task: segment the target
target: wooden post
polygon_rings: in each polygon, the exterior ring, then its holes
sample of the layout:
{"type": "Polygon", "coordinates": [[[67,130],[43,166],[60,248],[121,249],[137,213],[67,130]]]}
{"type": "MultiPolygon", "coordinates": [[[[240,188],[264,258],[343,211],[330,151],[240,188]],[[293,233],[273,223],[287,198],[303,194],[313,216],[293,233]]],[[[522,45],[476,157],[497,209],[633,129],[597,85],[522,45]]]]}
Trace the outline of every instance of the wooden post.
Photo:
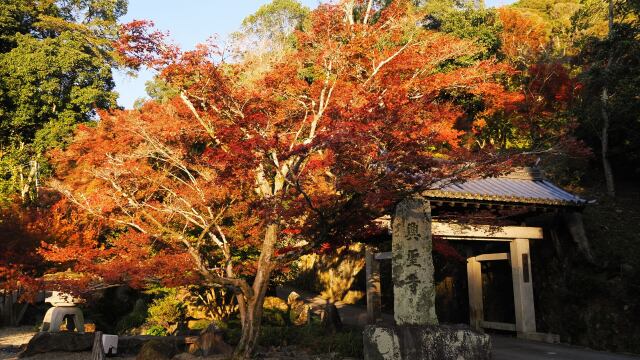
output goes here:
{"type": "Polygon", "coordinates": [[[93,345],[92,350],[92,355],[91,360],[105,360],[106,358],[102,341],[102,337],[103,333],[100,331],[96,331],[95,333],[93,345]]]}
{"type": "Polygon", "coordinates": [[[481,268],[481,264],[475,257],[467,258],[468,293],[469,295],[469,308],[470,326],[477,331],[481,331],[481,324],[484,319],[483,306],[482,281],[481,268]]]}
{"type": "Polygon", "coordinates": [[[366,289],[367,311],[367,322],[370,324],[375,324],[380,317],[381,313],[381,292],[380,269],[379,261],[375,259],[374,249],[368,246],[365,248],[366,272],[366,289]]]}
{"type": "Polygon", "coordinates": [[[14,290],[5,290],[4,295],[4,299],[3,310],[4,312],[3,317],[3,321],[0,322],[7,326],[16,326],[14,312],[14,290]]]}
{"type": "Polygon", "coordinates": [[[511,263],[516,323],[516,330],[520,336],[521,333],[531,333],[536,332],[535,312],[531,271],[531,262],[529,252],[529,239],[515,239],[510,244],[510,259],[511,263]]]}

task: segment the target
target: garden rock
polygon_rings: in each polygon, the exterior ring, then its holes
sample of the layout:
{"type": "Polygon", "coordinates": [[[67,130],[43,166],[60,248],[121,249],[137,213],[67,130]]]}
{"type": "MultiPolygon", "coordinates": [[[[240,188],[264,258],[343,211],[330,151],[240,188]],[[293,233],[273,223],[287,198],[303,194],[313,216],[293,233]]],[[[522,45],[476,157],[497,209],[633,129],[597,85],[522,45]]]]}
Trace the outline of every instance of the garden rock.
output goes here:
{"type": "Polygon", "coordinates": [[[74,352],[91,350],[94,337],[92,333],[60,332],[55,333],[45,332],[40,332],[35,334],[26,346],[26,347],[19,355],[20,358],[31,356],[40,353],[44,353],[54,351],[61,351],[74,352]]]}
{"type": "MultiPolygon", "coordinates": [[[[286,313],[289,309],[287,302],[286,302],[282,299],[281,299],[277,297],[269,296],[265,298],[263,307],[266,309],[271,309],[281,311],[286,313]]],[[[294,294],[296,293],[291,293],[294,294]]]]}
{"type": "Polygon", "coordinates": [[[341,329],[343,324],[342,323],[338,310],[335,304],[327,302],[324,307],[323,313],[322,314],[321,323],[324,330],[331,333],[335,333],[341,329]]]}
{"type": "Polygon", "coordinates": [[[293,291],[288,295],[287,299],[287,303],[290,307],[292,303],[294,303],[302,301],[301,298],[301,297],[297,292],[293,291]]]}
{"type": "Polygon", "coordinates": [[[172,360],[191,360],[198,359],[198,357],[192,354],[188,353],[180,353],[172,358],[172,360]]]}
{"type": "Polygon", "coordinates": [[[136,360],[166,360],[171,359],[175,355],[176,351],[175,347],[168,343],[157,340],[150,340],[143,345],[140,351],[136,357],[136,360]]]}
{"type": "Polygon", "coordinates": [[[309,323],[311,316],[311,310],[308,304],[301,303],[295,305],[291,307],[290,315],[290,319],[292,324],[298,326],[305,325],[309,323]]]}
{"type": "Polygon", "coordinates": [[[233,353],[233,348],[224,341],[223,336],[223,331],[219,329],[214,325],[212,324],[201,332],[196,343],[191,345],[189,349],[190,354],[207,356],[211,354],[223,354],[227,355],[233,353]]]}
{"type": "Polygon", "coordinates": [[[301,300],[300,295],[295,292],[291,292],[288,297],[287,302],[290,310],[289,314],[291,323],[298,326],[307,324],[310,320],[310,307],[301,300]]]}

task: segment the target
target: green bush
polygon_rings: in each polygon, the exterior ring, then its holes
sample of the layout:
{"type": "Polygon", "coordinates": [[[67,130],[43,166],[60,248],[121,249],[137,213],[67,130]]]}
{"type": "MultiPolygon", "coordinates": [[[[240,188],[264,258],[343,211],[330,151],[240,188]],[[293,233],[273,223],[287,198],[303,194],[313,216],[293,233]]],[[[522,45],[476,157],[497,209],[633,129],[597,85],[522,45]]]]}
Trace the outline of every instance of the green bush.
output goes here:
{"type": "Polygon", "coordinates": [[[143,299],[138,299],[135,304],[131,312],[123,317],[117,322],[116,329],[119,334],[125,333],[127,331],[141,326],[144,324],[147,317],[147,307],[143,299]]]}
{"type": "Polygon", "coordinates": [[[160,336],[167,336],[169,335],[167,329],[161,326],[157,325],[154,325],[150,327],[145,331],[145,335],[160,336]]]}
{"type": "Polygon", "coordinates": [[[165,296],[154,300],[148,310],[147,324],[154,326],[159,326],[167,330],[174,324],[184,319],[185,315],[185,304],[176,296],[177,292],[174,290],[169,290],[165,296]]]}
{"type": "Polygon", "coordinates": [[[278,326],[285,326],[288,324],[287,320],[289,316],[286,312],[276,309],[269,309],[265,308],[263,311],[263,324],[267,325],[278,326]]]}
{"type": "Polygon", "coordinates": [[[198,319],[200,320],[190,321],[188,325],[189,329],[194,330],[201,330],[205,329],[210,325],[214,322],[213,321],[206,319],[198,319]]]}

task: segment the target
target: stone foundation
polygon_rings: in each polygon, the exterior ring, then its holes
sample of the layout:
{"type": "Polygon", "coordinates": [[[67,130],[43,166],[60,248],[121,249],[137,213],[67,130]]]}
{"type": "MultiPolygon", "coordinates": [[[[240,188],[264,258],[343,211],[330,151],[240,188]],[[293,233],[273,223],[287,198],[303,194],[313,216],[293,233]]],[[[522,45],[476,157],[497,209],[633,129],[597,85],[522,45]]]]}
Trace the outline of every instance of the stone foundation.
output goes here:
{"type": "Polygon", "coordinates": [[[491,360],[491,341],[489,336],[475,331],[467,327],[459,326],[417,325],[389,326],[371,325],[366,327],[363,334],[364,350],[364,360],[491,360]]]}

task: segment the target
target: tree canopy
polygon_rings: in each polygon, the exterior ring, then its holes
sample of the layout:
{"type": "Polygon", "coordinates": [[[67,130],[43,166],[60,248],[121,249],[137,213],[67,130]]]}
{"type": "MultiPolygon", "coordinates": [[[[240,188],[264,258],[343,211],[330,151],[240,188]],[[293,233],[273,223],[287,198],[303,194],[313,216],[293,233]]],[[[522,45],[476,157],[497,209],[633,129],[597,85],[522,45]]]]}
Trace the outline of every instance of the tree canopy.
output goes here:
{"type": "Polygon", "coordinates": [[[0,4],[0,130],[0,195],[4,201],[17,194],[25,200],[34,199],[36,179],[50,171],[43,155],[48,149],[61,146],[68,141],[75,125],[95,118],[95,108],[108,109],[116,106],[112,69],[117,59],[111,44],[118,34],[117,19],[126,12],[127,2],[122,0],[66,1],[48,1],[8,0],[0,4]]]}
{"type": "Polygon", "coordinates": [[[46,274],[67,270],[74,276],[57,278],[55,284],[77,293],[116,283],[136,286],[197,284],[230,288],[237,297],[243,331],[236,355],[245,359],[255,347],[262,317],[262,305],[271,277],[302,254],[326,250],[381,233],[375,219],[390,212],[399,200],[420,192],[445,179],[454,181],[499,174],[518,164],[539,162],[550,168],[590,157],[589,147],[608,149],[603,139],[611,139],[611,153],[601,155],[638,163],[638,147],[638,58],[637,3],[616,3],[608,13],[606,4],[587,1],[523,0],[511,6],[486,10],[481,2],[385,0],[347,0],[310,10],[292,0],[275,0],[245,19],[230,48],[210,42],[185,53],[173,46],[145,20],[117,24],[127,7],[124,0],[65,1],[9,0],[0,5],[0,203],[0,238],[0,279],[6,287],[37,283],[46,274]],[[147,87],[151,99],[131,110],[117,109],[111,71],[117,66],[154,68],[159,74],[147,87]],[[40,181],[46,181],[48,191],[36,194],[40,181]],[[32,250],[17,259],[21,245],[32,250]]]}
{"type": "Polygon", "coordinates": [[[322,5],[309,15],[308,26],[295,32],[295,46],[251,84],[244,81],[244,73],[252,70],[250,62],[225,63],[218,48],[207,46],[177,55],[171,52],[160,57],[161,78],[180,94],[165,103],[150,102],[138,110],[103,113],[97,127],[82,127],[68,149],[55,155],[59,189],[87,216],[98,217],[118,231],[101,241],[61,244],[47,249],[45,257],[69,265],[93,279],[108,280],[101,272],[90,271],[73,255],[80,250],[106,269],[118,268],[118,278],[109,281],[162,280],[152,265],[145,271],[127,271],[116,255],[136,244],[149,254],[136,257],[153,261],[177,255],[184,269],[208,283],[229,286],[236,290],[244,329],[237,352],[247,357],[255,345],[262,314],[262,304],[272,272],[304,252],[355,240],[358,236],[377,231],[374,220],[389,211],[400,198],[425,189],[438,180],[489,174],[504,170],[507,160],[491,147],[479,148],[463,136],[466,131],[458,126],[461,117],[481,128],[484,118],[516,108],[523,95],[508,90],[500,79],[512,69],[491,59],[468,62],[481,49],[468,41],[415,25],[423,14],[407,2],[397,0],[374,17],[360,16],[346,21],[343,5],[322,5]],[[480,109],[471,113],[456,99],[473,96],[481,102],[480,109]],[[104,240],[109,252],[98,250],[104,240]]]}

